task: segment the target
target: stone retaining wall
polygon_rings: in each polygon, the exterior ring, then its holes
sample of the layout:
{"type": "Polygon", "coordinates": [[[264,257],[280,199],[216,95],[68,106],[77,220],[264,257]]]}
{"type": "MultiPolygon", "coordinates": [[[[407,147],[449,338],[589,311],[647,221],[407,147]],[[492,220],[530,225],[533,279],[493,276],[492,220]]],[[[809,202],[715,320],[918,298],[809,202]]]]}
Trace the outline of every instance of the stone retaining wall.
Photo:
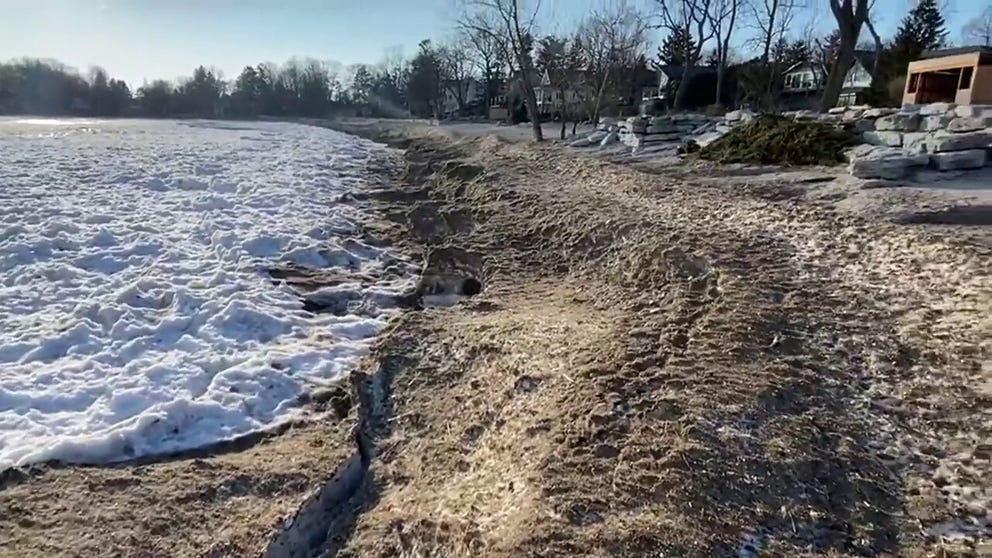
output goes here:
{"type": "MultiPolygon", "coordinates": [[[[701,114],[689,113],[650,117],[631,117],[620,121],[615,124],[619,135],[619,141],[636,149],[645,146],[670,142],[681,142],[688,136],[698,135],[703,133],[709,128],[721,125],[720,119],[709,117],[701,114]]],[[[601,122],[601,128],[605,124],[601,122]]]]}
{"type": "MultiPolygon", "coordinates": [[[[845,126],[857,134],[863,143],[848,151],[849,172],[856,177],[895,179],[903,177],[917,168],[926,167],[942,171],[974,169],[992,164],[992,105],[957,106],[953,103],[934,103],[925,105],[907,105],[899,109],[862,106],[838,107],[824,113],[809,111],[787,112],[782,115],[800,120],[817,120],[845,126]]],[[[690,113],[650,117],[632,117],[617,121],[608,119],[600,120],[598,132],[573,142],[572,146],[605,145],[619,141],[637,151],[646,146],[681,143],[690,140],[702,147],[716,140],[734,127],[751,121],[756,115],[748,110],[736,110],[719,117],[690,113]]]]}
{"type": "MultiPolygon", "coordinates": [[[[838,107],[825,114],[803,111],[785,114],[794,118],[833,122],[850,127],[865,143],[848,151],[849,171],[856,177],[898,179],[920,167],[929,167],[940,171],[975,169],[992,163],[992,105],[978,105],[958,106],[953,103],[934,103],[925,105],[907,105],[901,108],[873,108],[865,106],[838,107]]],[[[726,121],[732,125],[745,120],[751,114],[746,111],[734,111],[726,115],[726,121]]]]}

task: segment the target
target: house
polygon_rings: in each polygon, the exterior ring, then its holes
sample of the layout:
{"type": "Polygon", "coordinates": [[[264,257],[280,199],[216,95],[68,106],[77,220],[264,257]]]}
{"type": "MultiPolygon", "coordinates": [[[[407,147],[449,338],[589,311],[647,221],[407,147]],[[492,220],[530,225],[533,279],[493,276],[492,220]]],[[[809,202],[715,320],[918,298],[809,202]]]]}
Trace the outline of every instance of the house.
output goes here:
{"type": "Polygon", "coordinates": [[[442,107],[442,116],[449,117],[462,115],[480,107],[484,103],[485,95],[485,84],[481,81],[472,77],[468,77],[460,80],[448,80],[442,86],[444,97],[442,107]]]}
{"type": "MultiPolygon", "coordinates": [[[[542,115],[548,117],[553,116],[566,108],[573,108],[585,104],[588,110],[594,104],[598,91],[598,84],[593,74],[585,70],[573,70],[566,75],[559,73],[555,74],[545,71],[536,91],[542,115]],[[560,87],[563,82],[566,87],[560,87]]],[[[626,74],[614,100],[604,99],[604,108],[615,109],[621,113],[636,113],[639,105],[642,101],[658,96],[659,88],[659,71],[642,66],[626,74]]]]}
{"type": "MultiPolygon", "coordinates": [[[[490,99],[487,115],[490,120],[510,120],[515,109],[523,106],[523,92],[519,73],[515,73],[513,76],[500,82],[490,99]]],[[[535,85],[535,95],[540,95],[542,78],[536,72],[531,75],[531,83],[535,85]]]]}
{"type": "Polygon", "coordinates": [[[588,72],[580,70],[568,71],[555,71],[545,70],[535,89],[539,111],[542,117],[548,118],[570,107],[574,107],[594,97],[595,93],[595,88],[588,72]]]}
{"type": "Polygon", "coordinates": [[[510,114],[510,101],[511,91],[510,83],[506,80],[500,80],[498,87],[494,93],[490,98],[489,106],[487,110],[487,119],[497,121],[504,121],[509,120],[510,114]]]}
{"type": "Polygon", "coordinates": [[[979,46],[946,49],[924,53],[922,58],[908,64],[907,76],[903,99],[903,104],[920,104],[938,102],[953,102],[959,104],[992,104],[992,48],[979,46]]]}
{"type": "MultiPolygon", "coordinates": [[[[789,109],[815,108],[821,99],[827,78],[827,69],[821,64],[814,62],[800,62],[786,69],[783,75],[782,101],[789,109]]],[[[875,63],[875,52],[867,50],[855,50],[854,55],[854,62],[845,77],[842,90],[838,102],[838,106],[848,106],[864,102],[864,96],[872,84],[872,73],[875,63]]]]}
{"type": "Polygon", "coordinates": [[[644,101],[658,97],[661,91],[662,72],[658,69],[654,69],[643,66],[637,69],[631,86],[630,97],[622,100],[622,104],[627,105],[639,106],[644,101]]]}
{"type": "MultiPolygon", "coordinates": [[[[558,117],[567,111],[572,111],[571,118],[586,111],[593,111],[598,91],[598,84],[593,74],[586,70],[554,71],[546,69],[541,75],[535,74],[533,80],[538,111],[542,118],[550,120],[558,117]]],[[[658,95],[659,72],[642,66],[627,76],[616,95],[616,99],[605,99],[601,108],[622,113],[636,113],[639,105],[643,100],[653,98],[658,95]]],[[[490,119],[497,120],[508,119],[510,110],[523,101],[518,79],[512,79],[501,87],[499,92],[492,97],[488,113],[490,119]]]]}

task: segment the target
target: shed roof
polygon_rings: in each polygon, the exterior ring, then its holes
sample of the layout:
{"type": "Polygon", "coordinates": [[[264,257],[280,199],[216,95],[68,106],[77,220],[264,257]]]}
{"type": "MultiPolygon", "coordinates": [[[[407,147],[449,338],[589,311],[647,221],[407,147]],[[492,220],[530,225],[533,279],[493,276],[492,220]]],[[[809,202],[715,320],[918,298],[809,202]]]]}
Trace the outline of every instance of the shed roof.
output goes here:
{"type": "Polygon", "coordinates": [[[921,55],[920,59],[931,59],[957,55],[977,53],[981,54],[983,59],[986,56],[992,56],[992,47],[974,45],[927,51],[921,55]]]}

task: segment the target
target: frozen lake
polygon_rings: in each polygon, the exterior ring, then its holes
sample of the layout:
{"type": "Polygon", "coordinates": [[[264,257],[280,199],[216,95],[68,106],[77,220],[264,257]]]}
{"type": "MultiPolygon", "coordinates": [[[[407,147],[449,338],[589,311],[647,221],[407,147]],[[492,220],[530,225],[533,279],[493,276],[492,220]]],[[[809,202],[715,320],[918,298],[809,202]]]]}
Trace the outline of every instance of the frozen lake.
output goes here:
{"type": "Polygon", "coordinates": [[[355,239],[357,210],[334,202],[342,192],[363,186],[368,161],[385,155],[386,147],[325,129],[282,123],[60,120],[0,118],[0,469],[53,459],[81,462],[103,462],[192,448],[271,426],[300,415],[299,395],[332,381],[354,366],[391,313],[393,296],[412,290],[414,267],[399,255],[355,239]],[[287,263],[380,277],[387,266],[404,272],[372,285],[347,284],[334,287],[360,311],[338,315],[305,313],[298,292],[272,281],[265,269],[287,263]]]}

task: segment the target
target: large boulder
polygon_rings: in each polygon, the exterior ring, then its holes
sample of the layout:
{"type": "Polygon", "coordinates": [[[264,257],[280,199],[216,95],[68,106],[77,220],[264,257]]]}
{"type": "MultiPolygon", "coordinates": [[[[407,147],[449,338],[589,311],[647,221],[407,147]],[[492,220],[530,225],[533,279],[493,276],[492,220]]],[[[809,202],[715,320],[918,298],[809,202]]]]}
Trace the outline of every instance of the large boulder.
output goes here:
{"type": "Polygon", "coordinates": [[[916,131],[919,127],[921,117],[917,114],[898,113],[878,118],[875,124],[876,130],[887,131],[899,131],[908,132],[916,131]]]}
{"type": "Polygon", "coordinates": [[[921,106],[918,113],[923,116],[940,115],[944,115],[951,111],[953,111],[957,105],[954,103],[941,102],[939,103],[933,103],[921,106]]]}
{"type": "Polygon", "coordinates": [[[676,126],[670,122],[666,123],[660,124],[652,124],[646,128],[646,134],[666,134],[677,133],[681,132],[681,128],[676,126]]]}
{"type": "Polygon", "coordinates": [[[609,130],[598,130],[591,133],[587,138],[588,144],[599,143],[612,132],[609,130]]]}
{"type": "Polygon", "coordinates": [[[907,154],[902,149],[891,147],[858,146],[848,152],[849,163],[848,170],[853,176],[860,178],[873,178],[896,179],[904,177],[913,167],[926,165],[929,161],[928,155],[907,154]]]}
{"type": "Polygon", "coordinates": [[[952,170],[958,170],[982,168],[986,162],[986,149],[974,149],[970,150],[952,152],[938,153],[930,155],[930,159],[931,165],[941,171],[952,170]]]}
{"type": "Polygon", "coordinates": [[[875,130],[875,121],[872,119],[860,119],[855,121],[854,121],[852,126],[854,131],[858,133],[869,132],[875,130]]]}
{"type": "Polygon", "coordinates": [[[626,120],[627,128],[631,131],[638,133],[645,133],[650,121],[650,118],[635,117],[631,117],[626,120]]]}
{"type": "Polygon", "coordinates": [[[711,131],[713,132],[708,132],[693,138],[694,141],[700,148],[705,147],[710,144],[724,135],[725,134],[718,131],[711,131]]]}
{"type": "Polygon", "coordinates": [[[924,132],[909,132],[902,134],[902,149],[908,153],[914,154],[927,153],[927,145],[926,143],[931,134],[924,132]]]}
{"type": "Polygon", "coordinates": [[[877,118],[893,114],[897,112],[897,109],[884,107],[879,108],[872,108],[864,111],[862,118],[874,119],[877,118]]]}
{"type": "Polygon", "coordinates": [[[962,105],[955,108],[954,113],[959,117],[979,117],[987,115],[992,115],[992,105],[962,105]]]}
{"type": "Polygon", "coordinates": [[[651,127],[649,127],[648,132],[644,137],[645,140],[651,142],[659,142],[680,140],[685,134],[679,131],[658,133],[651,132],[651,127]]]}
{"type": "Polygon", "coordinates": [[[857,120],[861,118],[865,110],[859,109],[849,109],[843,113],[841,118],[843,122],[852,122],[857,120]]]}
{"type": "Polygon", "coordinates": [[[953,118],[952,116],[944,115],[925,116],[920,123],[919,129],[923,131],[933,131],[945,129],[953,118]]]}
{"type": "Polygon", "coordinates": [[[977,149],[986,149],[992,146],[992,133],[988,130],[962,133],[940,132],[934,134],[926,140],[927,150],[930,153],[936,153],[977,149]]]}
{"type": "Polygon", "coordinates": [[[961,117],[955,118],[948,123],[946,127],[948,131],[959,133],[977,131],[992,127],[992,114],[985,116],[961,117]]]}
{"type": "Polygon", "coordinates": [[[691,132],[694,135],[699,135],[716,130],[718,124],[714,121],[710,120],[705,122],[694,128],[691,132]]]}
{"type": "Polygon", "coordinates": [[[867,143],[871,145],[897,147],[902,146],[903,140],[903,133],[895,131],[867,131],[862,134],[862,139],[867,143]]]}
{"type": "Polygon", "coordinates": [[[819,113],[815,111],[809,110],[800,110],[791,114],[797,120],[815,120],[819,118],[819,113]]]}
{"type": "Polygon", "coordinates": [[[734,123],[743,121],[744,122],[751,120],[754,116],[754,113],[750,111],[745,109],[730,111],[725,114],[724,119],[728,122],[734,123]]]}

